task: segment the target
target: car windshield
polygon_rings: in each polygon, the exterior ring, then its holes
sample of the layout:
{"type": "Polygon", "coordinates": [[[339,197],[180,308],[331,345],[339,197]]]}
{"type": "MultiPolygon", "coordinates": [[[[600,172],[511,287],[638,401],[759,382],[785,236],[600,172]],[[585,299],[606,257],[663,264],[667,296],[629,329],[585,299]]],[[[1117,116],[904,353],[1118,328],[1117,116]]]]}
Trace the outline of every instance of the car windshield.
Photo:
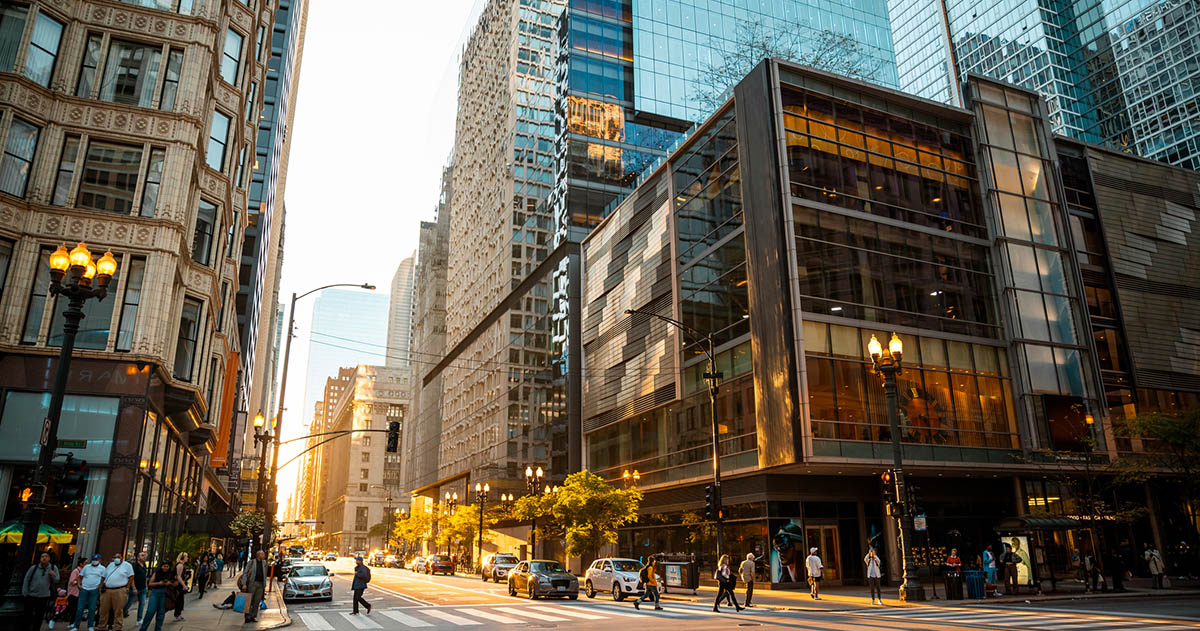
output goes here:
{"type": "Polygon", "coordinates": [[[630,560],[614,560],[612,563],[616,571],[629,572],[639,572],[641,567],[638,562],[630,560]]]}
{"type": "Polygon", "coordinates": [[[438,562],[450,562],[451,558],[447,555],[438,555],[432,559],[438,562]]]}
{"type": "Polygon", "coordinates": [[[497,555],[494,559],[493,563],[500,564],[515,564],[519,561],[515,556],[509,555],[497,555]]]}
{"type": "Polygon", "coordinates": [[[311,565],[309,566],[298,566],[293,571],[293,576],[307,577],[318,576],[323,576],[328,575],[325,566],[311,565]]]}
{"type": "Polygon", "coordinates": [[[541,562],[535,562],[531,563],[531,571],[535,572],[556,573],[560,573],[565,571],[561,563],[554,561],[545,561],[541,562]]]}

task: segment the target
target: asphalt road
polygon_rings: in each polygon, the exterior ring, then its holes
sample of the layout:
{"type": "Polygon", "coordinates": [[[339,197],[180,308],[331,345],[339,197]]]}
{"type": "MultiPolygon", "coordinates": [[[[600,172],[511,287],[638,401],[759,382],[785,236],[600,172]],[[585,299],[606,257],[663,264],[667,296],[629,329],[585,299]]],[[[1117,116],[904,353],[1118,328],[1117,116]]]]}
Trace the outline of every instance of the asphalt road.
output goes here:
{"type": "Polygon", "coordinates": [[[1102,603],[1066,601],[1033,605],[892,607],[821,611],[779,611],[754,607],[737,614],[725,607],[719,615],[707,604],[663,601],[664,611],[635,610],[630,602],[617,603],[608,598],[550,601],[508,597],[504,584],[485,583],[475,576],[430,577],[398,569],[372,568],[373,579],[365,597],[373,606],[372,614],[350,615],[352,563],[344,559],[327,564],[334,572],[334,602],[291,602],[288,607],[294,628],[315,631],[347,631],[420,628],[429,631],[468,628],[607,630],[623,626],[654,630],[685,629],[689,631],[746,628],[828,631],[881,631],[903,629],[935,631],[957,629],[1056,631],[1176,631],[1200,629],[1200,614],[1191,598],[1172,603],[1170,615],[1162,607],[1175,599],[1155,599],[1156,607],[1134,600],[1123,607],[1121,598],[1102,603]]]}

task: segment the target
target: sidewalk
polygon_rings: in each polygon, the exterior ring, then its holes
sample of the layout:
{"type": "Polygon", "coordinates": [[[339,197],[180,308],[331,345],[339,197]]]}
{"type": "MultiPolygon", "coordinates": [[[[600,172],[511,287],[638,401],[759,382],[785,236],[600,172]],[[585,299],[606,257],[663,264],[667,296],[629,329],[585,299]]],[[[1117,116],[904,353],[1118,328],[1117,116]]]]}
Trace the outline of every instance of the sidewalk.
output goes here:
{"type": "MultiPolygon", "coordinates": [[[[1038,595],[1026,586],[1019,594],[979,600],[946,600],[944,587],[940,580],[937,586],[938,600],[932,600],[933,591],[928,583],[924,583],[928,600],[922,603],[899,601],[896,586],[882,588],[885,606],[897,607],[934,605],[941,606],[984,605],[1078,599],[1097,599],[1131,597],[1160,597],[1194,595],[1200,596],[1200,581],[1173,581],[1172,588],[1160,590],[1150,589],[1150,579],[1135,579],[1126,582],[1127,591],[1121,593],[1111,592],[1087,593],[1080,584],[1070,581],[1060,581],[1057,590],[1038,595]]],[[[784,610],[846,610],[872,607],[869,590],[866,586],[847,586],[822,588],[820,601],[811,599],[807,588],[793,590],[761,589],[756,587],[752,603],[757,607],[784,610]]],[[[716,597],[716,587],[701,586],[693,596],[690,590],[673,589],[662,596],[663,600],[711,603],[716,597]]],[[[739,583],[736,594],[740,604],[744,599],[744,584],[739,583]]]]}
{"type": "Polygon", "coordinates": [[[274,591],[263,595],[269,609],[259,612],[257,623],[244,624],[244,614],[230,609],[217,610],[212,604],[220,604],[236,587],[231,586],[231,581],[226,581],[224,586],[207,592],[203,598],[197,599],[195,594],[188,594],[183,615],[184,621],[180,623],[173,623],[169,613],[163,631],[229,631],[234,630],[261,631],[289,626],[292,622],[284,605],[278,582],[274,591]]]}

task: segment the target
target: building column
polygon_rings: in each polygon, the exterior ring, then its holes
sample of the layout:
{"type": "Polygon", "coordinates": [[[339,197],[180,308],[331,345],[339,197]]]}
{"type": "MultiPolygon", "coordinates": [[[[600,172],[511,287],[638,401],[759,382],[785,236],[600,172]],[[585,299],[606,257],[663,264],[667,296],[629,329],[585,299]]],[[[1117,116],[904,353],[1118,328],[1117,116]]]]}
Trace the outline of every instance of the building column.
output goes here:
{"type": "Polygon", "coordinates": [[[1145,499],[1152,536],[1154,546],[1161,552],[1159,553],[1165,555],[1158,519],[1158,507],[1148,482],[1144,482],[1143,487],[1145,495],[1145,499]]]}
{"type": "Polygon", "coordinates": [[[144,396],[122,396],[117,414],[116,427],[109,464],[110,468],[103,503],[100,537],[95,550],[106,557],[118,552],[125,554],[129,538],[135,534],[128,532],[134,501],[133,495],[141,453],[141,437],[148,401],[144,396]]]}

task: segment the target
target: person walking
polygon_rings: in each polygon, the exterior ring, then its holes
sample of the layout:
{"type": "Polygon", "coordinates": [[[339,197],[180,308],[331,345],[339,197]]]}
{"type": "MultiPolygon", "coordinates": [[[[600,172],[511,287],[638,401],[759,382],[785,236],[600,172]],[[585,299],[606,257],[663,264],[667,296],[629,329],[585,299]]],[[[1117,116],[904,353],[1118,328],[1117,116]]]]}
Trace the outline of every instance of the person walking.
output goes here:
{"type": "Polygon", "coordinates": [[[145,551],[140,551],[131,563],[134,573],[134,579],[132,587],[124,607],[124,616],[128,617],[132,604],[136,601],[138,605],[136,620],[136,624],[141,625],[147,598],[146,583],[148,570],[146,566],[146,559],[147,555],[145,551]]]}
{"type": "Polygon", "coordinates": [[[982,566],[985,576],[985,584],[997,584],[996,563],[996,558],[992,551],[992,545],[988,544],[982,554],[982,566]]]}
{"type": "Polygon", "coordinates": [[[176,557],[175,571],[178,584],[173,590],[175,596],[174,603],[174,622],[184,621],[182,614],[184,609],[185,601],[185,597],[187,590],[187,565],[189,561],[189,556],[186,552],[182,552],[176,557]]]}
{"type": "Polygon", "coordinates": [[[248,623],[257,621],[258,607],[264,596],[270,570],[266,558],[265,552],[261,549],[256,552],[254,560],[250,561],[239,579],[238,585],[246,595],[244,610],[244,621],[248,623]]]}
{"type": "Polygon", "coordinates": [[[1096,559],[1092,551],[1089,549],[1084,552],[1082,559],[1082,565],[1084,573],[1085,590],[1095,593],[1097,591],[1100,575],[1100,570],[1096,559]]]}
{"type": "Polygon", "coordinates": [[[737,602],[734,592],[734,588],[736,584],[736,576],[730,567],[730,557],[727,555],[722,555],[719,560],[718,567],[714,574],[714,578],[718,584],[718,592],[713,607],[714,612],[721,613],[718,606],[722,598],[726,598],[733,603],[736,611],[739,612],[743,609],[737,602]]]}
{"type": "Polygon", "coordinates": [[[1118,550],[1111,550],[1109,554],[1109,560],[1105,563],[1112,576],[1112,581],[1113,591],[1118,593],[1126,591],[1123,584],[1126,576],[1126,565],[1124,556],[1118,550]]]}
{"type": "Polygon", "coordinates": [[[1152,579],[1152,589],[1164,589],[1165,563],[1156,547],[1151,544],[1146,551],[1147,567],[1152,579]]]}
{"type": "Polygon", "coordinates": [[[86,611],[87,630],[94,631],[98,610],[100,585],[104,577],[104,569],[100,564],[101,554],[94,554],[90,562],[80,570],[79,579],[79,592],[75,617],[70,629],[78,629],[86,611]]]}
{"type": "Polygon", "coordinates": [[[371,579],[371,569],[364,564],[362,556],[355,556],[356,563],[352,585],[353,597],[354,595],[352,615],[358,615],[360,602],[366,609],[366,613],[370,614],[372,609],[371,605],[363,597],[363,593],[367,587],[371,579]]]}
{"type": "Polygon", "coordinates": [[[147,608],[140,624],[139,631],[148,631],[153,619],[155,627],[153,631],[162,631],[163,624],[168,606],[168,590],[173,589],[178,583],[177,576],[168,560],[164,560],[159,563],[158,567],[150,577],[146,584],[149,591],[147,608]]]}
{"type": "Polygon", "coordinates": [[[643,566],[639,573],[639,580],[642,584],[643,592],[642,596],[633,602],[635,609],[640,609],[639,604],[648,598],[652,599],[655,606],[655,610],[662,610],[658,589],[657,575],[656,573],[657,569],[655,557],[652,556],[648,564],[643,566]]]}
{"type": "Polygon", "coordinates": [[[871,547],[864,559],[864,563],[866,567],[866,574],[873,605],[883,605],[880,582],[881,582],[881,559],[877,554],[875,548],[871,547]]]}
{"type": "Polygon", "coordinates": [[[50,554],[43,551],[39,556],[38,562],[30,566],[25,574],[22,584],[22,595],[25,602],[26,624],[29,631],[39,631],[46,616],[47,609],[50,605],[56,592],[56,586],[60,578],[58,568],[50,563],[50,554]]]}
{"type": "MultiPolygon", "coordinates": [[[[76,567],[70,572],[67,584],[68,606],[68,620],[74,620],[77,609],[80,589],[80,574],[82,570],[88,563],[86,558],[81,556],[77,560],[76,567]]],[[[69,624],[69,628],[73,628],[74,624],[69,624]]]]}
{"type": "Polygon", "coordinates": [[[746,585],[744,607],[752,607],[751,602],[754,590],[754,586],[756,569],[756,561],[755,556],[752,552],[747,554],[745,560],[740,564],[739,571],[741,578],[746,585]]]}
{"type": "Polygon", "coordinates": [[[209,579],[209,574],[210,568],[209,561],[210,557],[208,551],[200,553],[197,564],[196,579],[196,584],[198,593],[197,600],[202,599],[205,593],[209,579]]]}
{"type": "Polygon", "coordinates": [[[817,547],[811,547],[810,553],[805,562],[808,574],[808,580],[811,587],[810,596],[816,600],[820,600],[820,583],[823,571],[823,564],[819,556],[817,547]]]}
{"type": "Polygon", "coordinates": [[[109,616],[112,616],[112,630],[117,631],[123,631],[125,606],[128,600],[128,590],[133,584],[134,571],[132,565],[123,559],[119,553],[114,555],[112,560],[105,569],[104,578],[101,584],[99,616],[99,621],[96,627],[98,631],[107,631],[109,622],[109,616]]]}
{"type": "Polygon", "coordinates": [[[212,579],[212,587],[217,588],[221,587],[222,576],[224,569],[224,555],[218,550],[213,561],[213,569],[211,573],[212,579]]]}
{"type": "Polygon", "coordinates": [[[1001,557],[1001,561],[1004,571],[1004,579],[1008,587],[1008,593],[1014,595],[1019,593],[1019,583],[1017,565],[1020,558],[1013,551],[1011,545],[1004,544],[1005,550],[1001,557]]]}

